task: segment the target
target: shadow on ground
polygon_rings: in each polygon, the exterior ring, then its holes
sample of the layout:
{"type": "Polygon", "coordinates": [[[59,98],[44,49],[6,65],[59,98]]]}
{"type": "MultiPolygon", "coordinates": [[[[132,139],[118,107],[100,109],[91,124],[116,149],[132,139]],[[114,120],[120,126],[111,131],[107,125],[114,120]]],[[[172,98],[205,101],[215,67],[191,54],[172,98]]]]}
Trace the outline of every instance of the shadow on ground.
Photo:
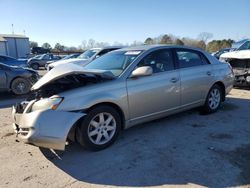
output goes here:
{"type": "Polygon", "coordinates": [[[28,97],[26,96],[17,96],[9,92],[1,92],[0,95],[0,108],[12,107],[11,106],[22,101],[26,98],[28,97]]]}
{"type": "MultiPolygon", "coordinates": [[[[82,149],[78,144],[71,144],[67,146],[65,152],[53,152],[47,149],[40,149],[44,156],[56,166],[77,180],[69,183],[69,186],[79,181],[95,184],[121,186],[153,186],[171,184],[177,185],[196,184],[211,187],[230,187],[250,183],[250,174],[244,173],[244,182],[240,176],[242,169],[231,160],[237,160],[241,157],[237,155],[237,148],[246,142],[250,143],[248,133],[242,136],[243,132],[239,137],[237,130],[243,130],[250,131],[250,128],[245,128],[243,124],[236,125],[231,118],[236,113],[241,113],[243,122],[249,122],[248,115],[240,112],[249,109],[250,104],[250,100],[230,98],[225,103],[219,112],[205,116],[199,114],[196,109],[182,113],[159,120],[136,126],[122,132],[117,142],[111,147],[99,152],[93,152],[82,149]],[[230,159],[230,152],[233,152],[234,157],[230,159]]],[[[250,172],[249,168],[246,172],[250,172]]]]}

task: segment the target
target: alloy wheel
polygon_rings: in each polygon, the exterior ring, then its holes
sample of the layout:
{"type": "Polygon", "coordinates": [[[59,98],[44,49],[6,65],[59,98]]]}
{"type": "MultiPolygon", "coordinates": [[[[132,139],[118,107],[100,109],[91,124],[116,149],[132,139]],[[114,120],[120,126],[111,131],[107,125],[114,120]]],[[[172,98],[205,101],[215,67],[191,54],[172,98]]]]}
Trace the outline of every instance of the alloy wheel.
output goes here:
{"type": "Polygon", "coordinates": [[[90,122],[88,128],[88,136],[91,142],[97,145],[101,145],[105,144],[110,141],[113,137],[116,131],[116,122],[114,117],[109,113],[104,112],[96,115],[90,122]]]}
{"type": "Polygon", "coordinates": [[[208,104],[211,109],[214,110],[220,105],[221,95],[220,91],[218,90],[220,89],[214,88],[210,91],[210,92],[208,100],[208,104]]]}

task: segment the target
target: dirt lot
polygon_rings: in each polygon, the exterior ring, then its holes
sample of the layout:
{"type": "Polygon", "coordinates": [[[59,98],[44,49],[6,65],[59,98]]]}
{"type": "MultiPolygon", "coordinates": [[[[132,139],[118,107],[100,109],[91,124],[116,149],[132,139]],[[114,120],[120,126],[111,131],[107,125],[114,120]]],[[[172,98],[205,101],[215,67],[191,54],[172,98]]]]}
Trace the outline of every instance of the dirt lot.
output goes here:
{"type": "Polygon", "coordinates": [[[70,144],[63,153],[40,148],[24,144],[18,141],[13,133],[11,126],[10,108],[7,106],[16,101],[4,94],[0,95],[0,162],[1,166],[0,171],[0,187],[78,187],[101,186],[105,185],[112,186],[141,186],[194,185],[213,187],[246,186],[250,183],[250,91],[234,89],[228,97],[222,107],[217,113],[210,115],[201,115],[197,110],[193,110],[152,122],[136,126],[123,132],[117,142],[111,147],[103,151],[97,152],[92,152],[84,150],[77,144],[70,144]]]}

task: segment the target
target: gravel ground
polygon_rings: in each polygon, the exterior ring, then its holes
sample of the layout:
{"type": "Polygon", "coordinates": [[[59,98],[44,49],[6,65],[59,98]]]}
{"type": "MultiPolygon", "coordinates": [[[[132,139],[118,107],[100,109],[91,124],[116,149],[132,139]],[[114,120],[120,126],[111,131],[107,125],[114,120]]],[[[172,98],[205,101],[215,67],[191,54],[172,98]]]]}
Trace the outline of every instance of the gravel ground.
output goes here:
{"type": "Polygon", "coordinates": [[[238,186],[250,186],[250,141],[249,137],[250,131],[250,90],[244,90],[234,89],[230,94],[220,110],[217,113],[209,115],[202,115],[196,110],[189,111],[155,121],[139,125],[122,132],[117,142],[111,147],[99,152],[92,152],[82,149],[79,145],[74,143],[67,146],[65,152],[56,152],[52,150],[44,149],[29,145],[26,145],[18,141],[11,127],[11,110],[8,106],[16,100],[4,94],[0,95],[0,183],[0,187],[53,187],[128,186],[187,186],[227,187],[238,186]]]}

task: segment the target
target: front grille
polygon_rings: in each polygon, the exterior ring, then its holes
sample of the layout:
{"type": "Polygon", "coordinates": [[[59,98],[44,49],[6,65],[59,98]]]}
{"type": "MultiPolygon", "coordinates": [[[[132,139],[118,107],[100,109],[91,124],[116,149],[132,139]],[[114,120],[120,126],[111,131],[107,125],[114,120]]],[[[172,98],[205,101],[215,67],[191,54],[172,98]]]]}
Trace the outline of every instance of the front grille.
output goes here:
{"type": "Polygon", "coordinates": [[[16,109],[16,113],[23,113],[28,104],[28,102],[21,102],[23,103],[16,104],[15,109],[16,109]]]}
{"type": "Polygon", "coordinates": [[[29,132],[29,128],[19,128],[19,134],[21,134],[23,136],[27,136],[29,132]]]}

